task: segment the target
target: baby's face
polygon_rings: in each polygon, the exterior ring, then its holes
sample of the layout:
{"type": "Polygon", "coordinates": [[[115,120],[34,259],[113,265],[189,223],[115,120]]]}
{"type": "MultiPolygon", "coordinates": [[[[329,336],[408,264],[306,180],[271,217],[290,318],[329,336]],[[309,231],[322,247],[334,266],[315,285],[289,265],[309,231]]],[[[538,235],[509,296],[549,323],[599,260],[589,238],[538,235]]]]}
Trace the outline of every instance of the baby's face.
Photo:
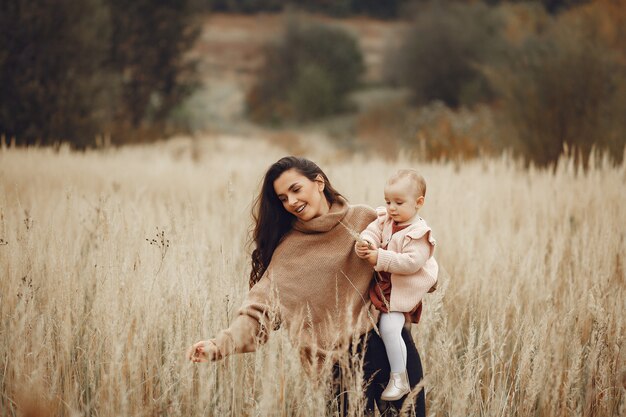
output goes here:
{"type": "Polygon", "coordinates": [[[393,183],[386,185],[384,190],[387,212],[392,219],[398,223],[404,222],[414,217],[424,202],[424,198],[416,195],[416,188],[408,178],[403,178],[393,183]]]}

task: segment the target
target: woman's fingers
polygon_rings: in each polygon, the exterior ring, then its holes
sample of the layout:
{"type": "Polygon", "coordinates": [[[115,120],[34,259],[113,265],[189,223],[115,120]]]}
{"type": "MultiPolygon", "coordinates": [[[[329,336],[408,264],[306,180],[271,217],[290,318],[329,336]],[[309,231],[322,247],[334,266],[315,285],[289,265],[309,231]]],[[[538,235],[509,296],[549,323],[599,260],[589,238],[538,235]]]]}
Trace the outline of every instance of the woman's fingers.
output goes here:
{"type": "Polygon", "coordinates": [[[200,341],[191,346],[191,347],[188,351],[187,355],[188,359],[194,362],[200,362],[205,361],[207,360],[203,358],[204,354],[204,341],[200,341]]]}
{"type": "Polygon", "coordinates": [[[200,341],[196,343],[188,350],[187,357],[190,360],[195,363],[214,361],[219,358],[219,350],[217,346],[212,339],[205,341],[200,341]]]}
{"type": "Polygon", "coordinates": [[[203,356],[196,356],[193,360],[194,363],[199,363],[208,362],[208,360],[203,356]]]}
{"type": "Polygon", "coordinates": [[[189,360],[193,360],[196,354],[196,345],[194,344],[188,349],[187,353],[187,357],[189,360]]]}

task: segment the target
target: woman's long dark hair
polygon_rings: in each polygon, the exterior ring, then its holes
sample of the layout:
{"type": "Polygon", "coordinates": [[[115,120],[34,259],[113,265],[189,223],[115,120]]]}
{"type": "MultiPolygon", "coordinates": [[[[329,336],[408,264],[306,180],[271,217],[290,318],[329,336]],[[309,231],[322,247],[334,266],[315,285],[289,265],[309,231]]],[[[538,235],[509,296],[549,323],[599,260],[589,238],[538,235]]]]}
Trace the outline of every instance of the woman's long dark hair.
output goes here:
{"type": "Polygon", "coordinates": [[[253,233],[253,242],[255,246],[251,256],[252,267],[249,281],[250,289],[258,282],[266,270],[276,248],[286,234],[291,229],[296,218],[285,210],[274,189],[274,182],[287,170],[294,169],[311,181],[315,181],[319,175],[323,178],[325,185],[323,192],[329,205],[334,204],[341,195],[332,186],[325,173],[313,162],[307,159],[290,156],[282,158],[269,167],[264,177],[261,190],[254,203],[252,215],[255,221],[255,227],[253,233]]]}

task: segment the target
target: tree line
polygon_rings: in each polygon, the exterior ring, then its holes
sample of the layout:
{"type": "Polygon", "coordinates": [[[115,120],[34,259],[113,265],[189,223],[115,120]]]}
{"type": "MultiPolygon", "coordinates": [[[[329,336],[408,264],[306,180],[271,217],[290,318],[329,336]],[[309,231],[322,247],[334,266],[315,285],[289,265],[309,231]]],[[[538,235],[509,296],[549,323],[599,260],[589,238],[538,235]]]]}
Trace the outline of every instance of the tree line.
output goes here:
{"type": "MultiPolygon", "coordinates": [[[[610,150],[615,159],[622,159],[626,140],[626,86],[626,9],[624,0],[544,0],[533,4],[492,0],[484,2],[399,0],[386,2],[348,1],[350,14],[385,6],[389,16],[411,3],[413,22],[397,50],[391,47],[385,61],[385,84],[410,89],[412,106],[420,107],[439,101],[451,109],[486,104],[493,109],[504,129],[497,135],[504,148],[512,145],[529,159],[543,165],[554,162],[566,144],[588,155],[594,146],[610,150]]],[[[199,19],[209,10],[244,11],[264,10],[272,4],[283,9],[287,3],[270,0],[136,0],[129,3],[119,0],[0,0],[0,135],[23,144],[69,142],[78,147],[89,147],[103,140],[122,144],[171,135],[170,116],[198,85],[194,62],[188,53],[200,32],[199,19]]],[[[247,93],[248,116],[255,122],[267,124],[300,123],[351,110],[350,92],[363,87],[360,78],[365,69],[358,41],[337,26],[317,26],[298,20],[287,26],[282,37],[265,48],[264,66],[259,71],[257,82],[247,93]]],[[[329,12],[326,8],[343,2],[302,1],[300,7],[329,12]]]]}
{"type": "MultiPolygon", "coordinates": [[[[565,146],[577,150],[585,163],[594,148],[608,150],[615,160],[623,159],[626,142],[626,48],[626,1],[597,0],[553,16],[542,4],[494,5],[478,2],[426,2],[417,9],[412,23],[397,47],[390,45],[384,62],[385,76],[384,84],[406,89],[411,93],[409,107],[420,108],[439,102],[451,110],[487,106],[497,119],[499,130],[488,132],[494,138],[491,151],[513,148],[526,158],[540,165],[547,165],[557,160],[565,146]]],[[[265,64],[247,98],[249,116],[257,122],[271,124],[308,121],[350,109],[348,94],[362,86],[358,81],[364,70],[362,52],[351,34],[336,27],[308,25],[303,21],[286,26],[284,37],[267,48],[265,64]]],[[[415,129],[409,129],[406,138],[391,138],[403,142],[406,147],[421,146],[416,141],[415,129]]],[[[411,112],[399,109],[407,117],[400,117],[410,123],[411,112]]]]}
{"type": "Polygon", "coordinates": [[[194,21],[194,4],[192,0],[80,0],[1,0],[0,6],[0,134],[24,144],[45,144],[66,140],[78,147],[91,146],[106,131],[113,142],[127,142],[141,139],[143,131],[162,129],[168,114],[194,87],[193,63],[185,55],[199,33],[194,21]]]}
{"type": "MultiPolygon", "coordinates": [[[[364,15],[376,18],[387,19],[395,19],[403,16],[431,0],[196,0],[199,7],[208,11],[243,13],[272,12],[282,11],[295,8],[306,11],[325,14],[337,17],[344,17],[356,15],[364,15]]],[[[589,2],[591,0],[535,0],[541,4],[551,13],[557,13],[574,6],[589,2]]],[[[508,2],[514,3],[527,0],[487,0],[486,4],[493,5],[508,2]]],[[[441,0],[441,3],[475,3],[475,0],[441,0]]]]}

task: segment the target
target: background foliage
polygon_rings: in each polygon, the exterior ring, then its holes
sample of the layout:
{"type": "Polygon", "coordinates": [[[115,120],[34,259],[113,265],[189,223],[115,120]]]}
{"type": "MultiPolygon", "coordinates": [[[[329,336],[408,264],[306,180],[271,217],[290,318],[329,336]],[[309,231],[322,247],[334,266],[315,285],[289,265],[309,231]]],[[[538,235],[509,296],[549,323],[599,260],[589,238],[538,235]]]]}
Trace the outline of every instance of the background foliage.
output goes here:
{"type": "Polygon", "coordinates": [[[188,93],[193,77],[190,65],[183,56],[198,33],[193,23],[189,2],[169,0],[140,0],[129,3],[116,0],[89,0],[78,2],[67,0],[4,0],[0,17],[0,133],[16,139],[18,143],[48,143],[64,140],[81,147],[93,144],[97,135],[112,131],[115,142],[133,141],[143,124],[163,122],[174,104],[188,93]]]}
{"type": "Polygon", "coordinates": [[[319,24],[304,24],[296,19],[288,23],[284,37],[274,44],[267,47],[264,58],[265,63],[259,74],[257,82],[247,98],[250,115],[253,120],[268,123],[276,123],[286,120],[304,121],[329,115],[345,109],[347,94],[356,88],[364,68],[362,55],[355,39],[341,29],[319,24]]]}
{"type": "Polygon", "coordinates": [[[510,50],[505,64],[491,73],[491,78],[503,102],[503,119],[515,136],[516,146],[538,164],[544,165],[557,160],[565,145],[577,149],[585,162],[594,146],[608,149],[616,159],[622,159],[626,140],[625,101],[626,63],[600,39],[597,33],[598,28],[592,20],[583,17],[570,21],[566,19],[559,20],[546,32],[532,37],[517,47],[510,50]]]}
{"type": "MultiPolygon", "coordinates": [[[[585,2],[564,2],[544,8],[531,3],[503,4],[494,7],[481,3],[430,2],[417,9],[417,14],[400,47],[391,53],[387,75],[389,82],[406,86],[410,89],[415,105],[425,108],[438,101],[457,111],[459,117],[466,111],[462,108],[482,106],[473,112],[479,119],[484,105],[488,105],[495,121],[492,131],[487,133],[493,140],[485,140],[485,129],[470,129],[479,133],[451,143],[451,132],[469,131],[453,121],[458,118],[453,114],[429,125],[426,130],[414,123],[415,128],[401,135],[392,130],[388,135],[412,149],[421,149],[424,156],[451,155],[479,155],[511,148],[528,161],[542,166],[554,163],[565,148],[573,149],[585,164],[593,147],[609,151],[614,160],[619,161],[623,158],[626,141],[626,122],[623,116],[626,108],[626,3],[620,0],[613,2],[600,0],[589,4],[585,2]]],[[[420,117],[414,116],[410,119],[416,122],[420,117]]]]}
{"type": "Polygon", "coordinates": [[[78,4],[65,0],[1,0],[0,9],[0,135],[21,144],[68,142],[79,148],[105,142],[120,144],[169,137],[178,129],[242,130],[263,131],[269,127],[296,130],[284,136],[296,136],[312,126],[355,150],[394,152],[405,150],[425,158],[474,158],[511,149],[531,163],[552,165],[565,147],[577,149],[584,162],[593,147],[609,150],[613,160],[622,160],[626,138],[626,0],[465,1],[403,0],[384,2],[369,0],[278,2],[274,0],[139,0],[126,4],[119,0],[87,0],[78,4]],[[211,38],[220,38],[220,31],[211,28],[211,12],[217,12],[232,30],[218,47],[206,47],[211,38]],[[251,25],[256,17],[225,13],[277,12],[272,29],[251,25]],[[232,56],[240,58],[240,67],[228,65],[232,56]]]}
{"type": "MultiPolygon", "coordinates": [[[[329,15],[343,17],[356,14],[385,19],[402,17],[406,12],[410,11],[424,3],[432,2],[432,0],[307,0],[195,0],[200,8],[204,10],[224,12],[246,13],[267,12],[274,12],[283,10],[287,8],[304,10],[319,13],[324,13],[329,15]]],[[[551,13],[556,13],[578,5],[586,3],[591,0],[536,0],[551,13]]],[[[492,6],[503,3],[527,2],[529,0],[486,0],[485,3],[492,6]]],[[[474,3],[472,0],[446,0],[439,3],[474,3]]]]}
{"type": "Polygon", "coordinates": [[[121,0],[107,0],[111,11],[113,29],[110,44],[110,56],[111,66],[114,72],[121,75],[121,101],[116,113],[117,119],[129,124],[133,128],[138,128],[144,123],[161,122],[165,120],[173,108],[185,97],[190,94],[195,85],[194,62],[185,59],[185,53],[192,45],[199,33],[199,27],[194,24],[192,2],[175,0],[148,0],[128,2],[121,0]]]}
{"type": "Polygon", "coordinates": [[[503,52],[505,46],[501,31],[503,25],[496,11],[481,3],[466,4],[462,3],[430,2],[416,11],[417,15],[401,47],[389,58],[388,75],[391,81],[407,86],[413,94],[413,101],[420,106],[434,100],[440,100],[452,107],[488,100],[491,96],[490,87],[480,70],[481,66],[493,64],[503,52]]]}
{"type": "Polygon", "coordinates": [[[69,0],[50,1],[42,0],[26,0],[22,1],[4,1],[0,18],[0,132],[10,136],[17,136],[19,141],[29,143],[39,140],[45,143],[48,138],[67,139],[79,145],[86,145],[112,117],[109,104],[116,96],[115,80],[112,73],[106,69],[109,50],[108,43],[101,41],[111,36],[110,13],[103,0],[87,0],[79,3],[69,0]]]}
{"type": "Polygon", "coordinates": [[[213,11],[251,13],[262,11],[267,12],[273,12],[282,10],[286,8],[296,8],[303,10],[343,17],[354,14],[362,14],[380,18],[394,18],[398,16],[403,6],[411,2],[408,0],[386,0],[384,1],[374,0],[281,0],[198,0],[198,2],[203,8],[213,11]]]}

